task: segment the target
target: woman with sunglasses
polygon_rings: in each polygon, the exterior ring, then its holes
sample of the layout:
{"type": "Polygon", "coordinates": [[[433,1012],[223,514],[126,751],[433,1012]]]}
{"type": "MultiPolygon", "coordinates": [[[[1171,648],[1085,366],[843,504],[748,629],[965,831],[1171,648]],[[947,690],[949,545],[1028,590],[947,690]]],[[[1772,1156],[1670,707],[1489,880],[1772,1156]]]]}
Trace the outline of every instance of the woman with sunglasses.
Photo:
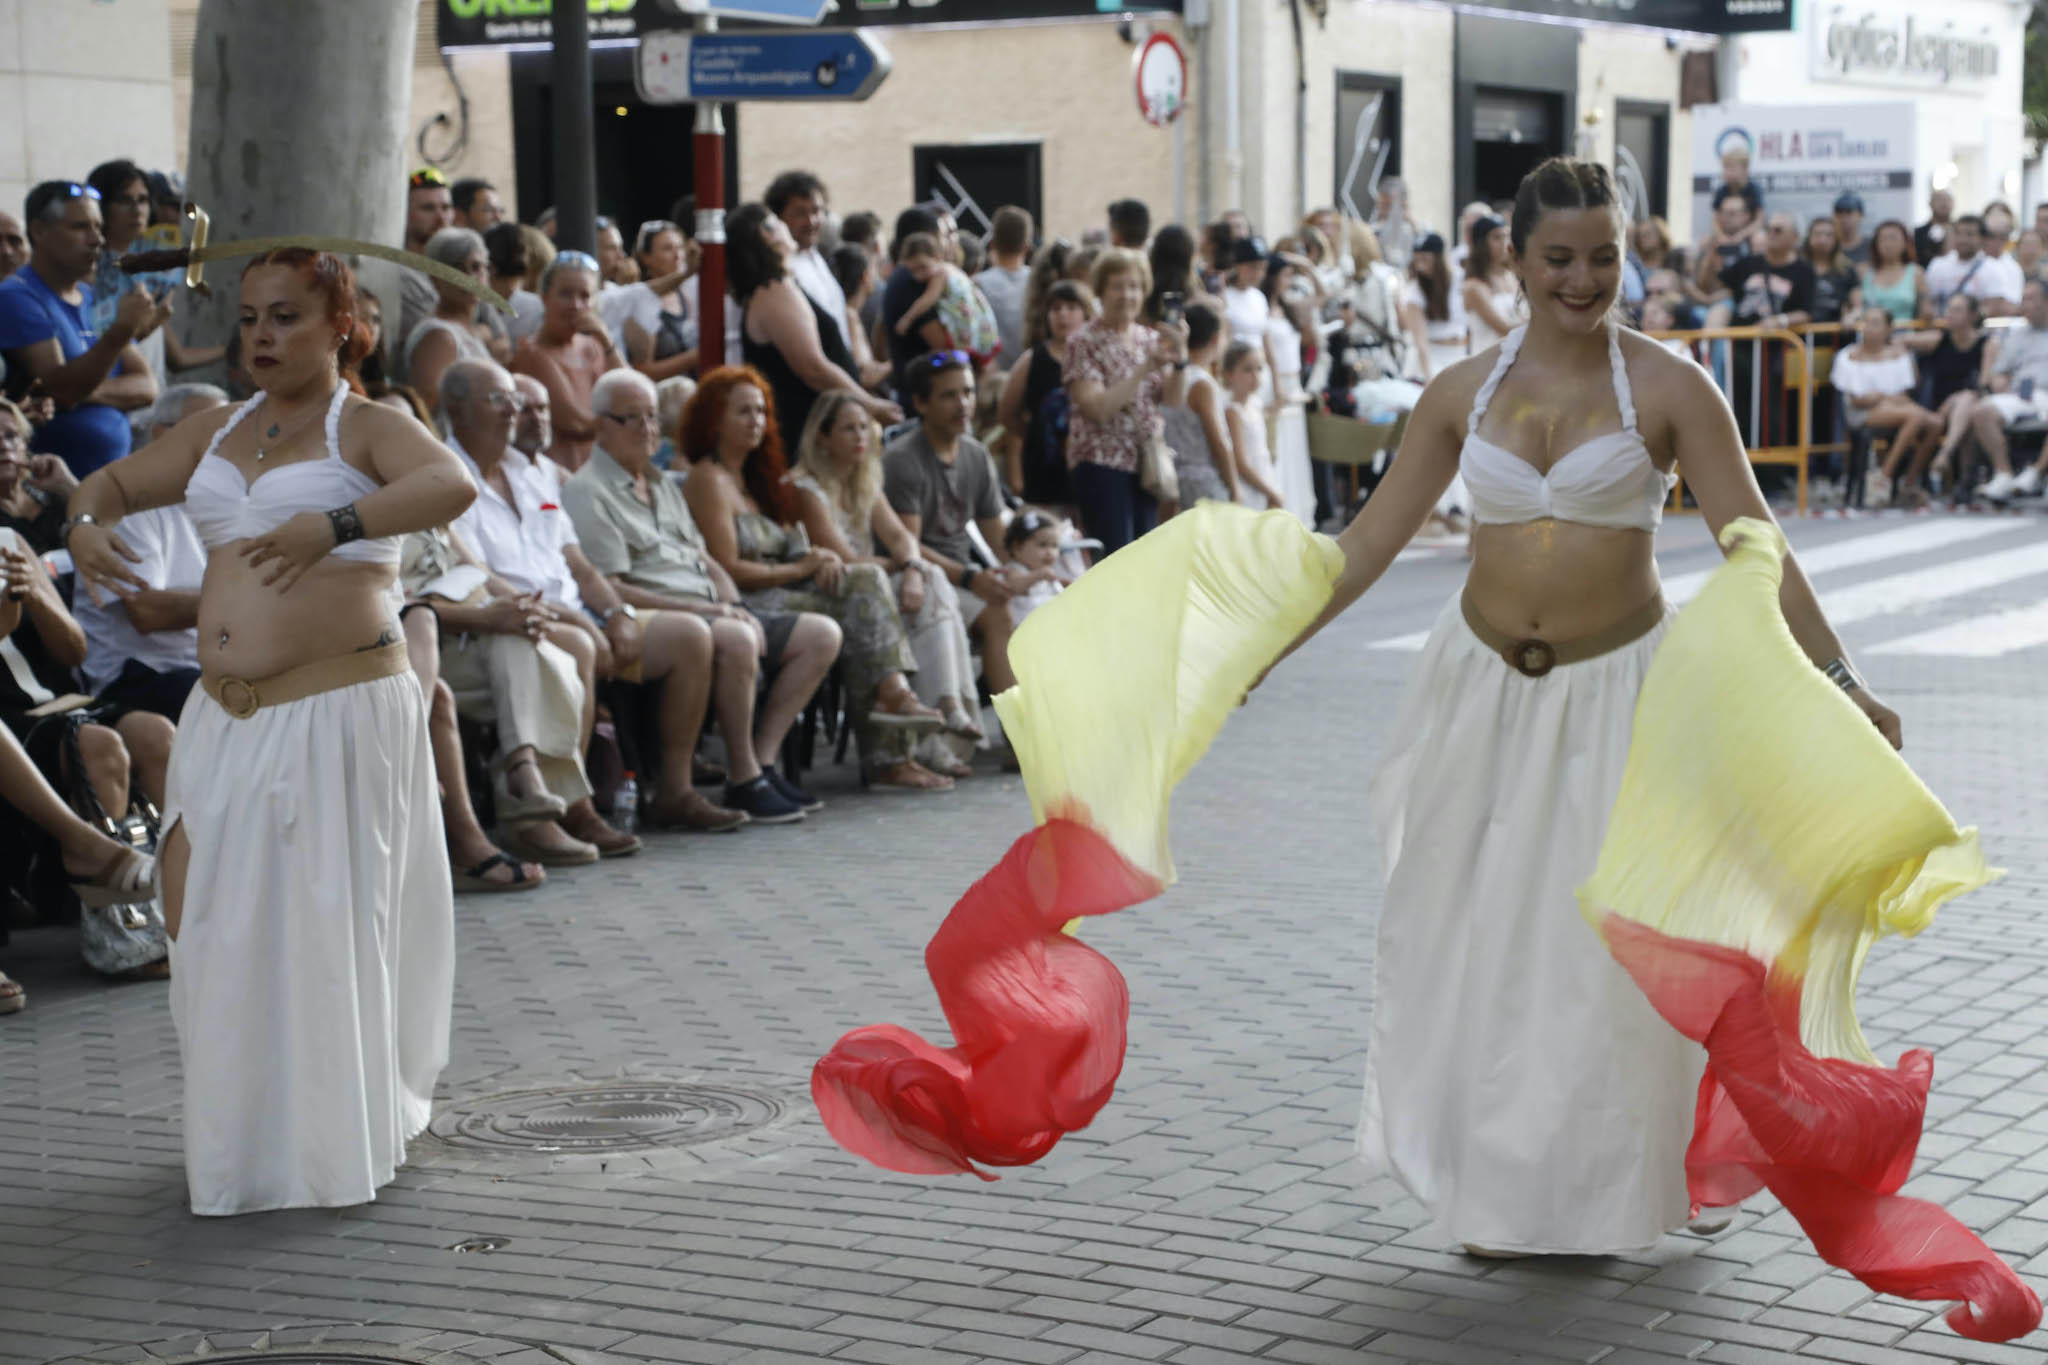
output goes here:
{"type": "Polygon", "coordinates": [[[699,327],[695,280],[699,257],[695,244],[686,240],[680,226],[668,220],[652,220],[641,225],[632,250],[642,274],[642,283],[625,287],[617,307],[627,358],[634,368],[658,384],[672,376],[695,374],[698,366],[699,327]]]}
{"type": "Polygon", "coordinates": [[[742,309],[740,326],[743,359],[769,384],[779,429],[801,433],[818,394],[839,388],[858,394],[864,407],[885,426],[903,419],[898,404],[866,393],[855,372],[859,369],[835,321],[794,283],[786,264],[797,248],[787,226],[762,203],[746,203],[728,219],[727,274],[729,288],[742,309]]]}
{"type": "Polygon", "coordinates": [[[153,246],[143,237],[150,224],[152,205],[147,174],[129,160],[117,160],[101,164],[88,175],[87,184],[99,192],[104,241],[93,273],[94,304],[91,316],[95,330],[103,333],[113,320],[121,296],[131,290],[145,289],[158,304],[163,321],[137,343],[160,384],[166,382],[168,371],[183,371],[219,361],[225,355],[225,346],[187,347],[179,341],[170,323],[172,291],[181,284],[181,272],[173,270],[124,274],[119,268],[120,259],[132,251],[153,246]]]}
{"type": "Polygon", "coordinates": [[[608,330],[592,307],[601,286],[598,259],[580,250],[559,251],[539,277],[543,310],[541,326],[519,346],[510,367],[514,373],[532,376],[549,391],[553,440],[547,455],[571,473],[587,462],[598,429],[590,398],[599,376],[625,363],[608,330]]]}

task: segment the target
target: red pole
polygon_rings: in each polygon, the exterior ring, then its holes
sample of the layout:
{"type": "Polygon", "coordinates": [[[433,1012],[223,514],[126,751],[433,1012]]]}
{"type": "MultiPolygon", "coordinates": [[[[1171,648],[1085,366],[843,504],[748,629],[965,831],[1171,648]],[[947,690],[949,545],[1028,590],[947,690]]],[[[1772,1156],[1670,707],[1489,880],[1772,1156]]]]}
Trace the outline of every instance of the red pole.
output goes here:
{"type": "MultiPolygon", "coordinates": [[[[699,305],[700,315],[699,374],[703,374],[725,363],[725,241],[724,130],[721,111],[716,101],[699,102],[695,112],[693,184],[697,207],[696,240],[702,252],[699,270],[699,305]]],[[[705,18],[704,31],[716,30],[716,18],[705,18]]]]}

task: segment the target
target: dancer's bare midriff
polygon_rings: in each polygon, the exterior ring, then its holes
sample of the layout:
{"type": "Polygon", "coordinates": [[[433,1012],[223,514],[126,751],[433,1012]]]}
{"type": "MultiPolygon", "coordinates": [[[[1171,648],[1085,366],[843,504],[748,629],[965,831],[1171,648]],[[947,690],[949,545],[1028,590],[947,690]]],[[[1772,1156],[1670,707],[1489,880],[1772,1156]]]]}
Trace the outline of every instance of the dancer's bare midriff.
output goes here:
{"type": "Polygon", "coordinates": [[[1475,526],[1473,533],[1473,554],[1467,593],[1481,617],[1507,635],[1563,642],[1596,633],[1640,609],[1660,591],[1651,532],[1601,527],[1551,519],[1523,523],[1475,526]]]}

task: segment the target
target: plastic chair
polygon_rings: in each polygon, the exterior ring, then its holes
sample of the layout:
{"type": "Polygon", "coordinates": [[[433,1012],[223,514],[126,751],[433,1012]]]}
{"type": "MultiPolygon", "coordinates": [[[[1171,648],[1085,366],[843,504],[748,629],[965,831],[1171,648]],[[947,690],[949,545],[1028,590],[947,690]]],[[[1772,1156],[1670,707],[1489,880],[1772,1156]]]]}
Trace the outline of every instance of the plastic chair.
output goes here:
{"type": "Polygon", "coordinates": [[[1359,503],[1360,469],[1368,470],[1375,483],[1396,450],[1405,432],[1410,414],[1401,413],[1391,422],[1376,423],[1334,414],[1312,411],[1307,416],[1309,448],[1311,459],[1349,470],[1350,492],[1346,507],[1347,513],[1359,503]]]}

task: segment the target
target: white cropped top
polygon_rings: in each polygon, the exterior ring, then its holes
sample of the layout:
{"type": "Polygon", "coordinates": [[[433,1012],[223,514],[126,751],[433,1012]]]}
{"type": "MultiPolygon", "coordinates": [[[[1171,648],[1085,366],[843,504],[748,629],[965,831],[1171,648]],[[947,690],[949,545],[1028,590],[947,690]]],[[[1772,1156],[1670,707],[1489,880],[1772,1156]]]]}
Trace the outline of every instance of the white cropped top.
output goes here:
{"type": "MultiPolygon", "coordinates": [[[[269,532],[302,511],[325,512],[354,502],[382,486],[341,458],[338,434],[340,417],[349,389],[344,383],[337,387],[324,421],[326,458],[288,462],[263,471],[252,484],[218,450],[225,437],[260,405],[263,395],[252,397],[216,433],[189,481],[185,493],[185,511],[208,550],[269,532]]],[[[394,538],[356,540],[333,549],[329,556],[347,561],[398,564],[401,544],[394,538]]]]}
{"type": "Polygon", "coordinates": [[[1615,392],[1623,429],[1590,438],[1541,471],[1526,460],[1477,434],[1486,409],[1519,351],[1528,329],[1516,327],[1501,343],[1496,364],[1475,399],[1460,457],[1460,470],[1472,500],[1475,521],[1488,524],[1516,524],[1549,518],[1602,527],[1656,530],[1676,475],[1658,470],[1640,436],[1617,329],[1609,327],[1609,348],[1615,392]]]}

